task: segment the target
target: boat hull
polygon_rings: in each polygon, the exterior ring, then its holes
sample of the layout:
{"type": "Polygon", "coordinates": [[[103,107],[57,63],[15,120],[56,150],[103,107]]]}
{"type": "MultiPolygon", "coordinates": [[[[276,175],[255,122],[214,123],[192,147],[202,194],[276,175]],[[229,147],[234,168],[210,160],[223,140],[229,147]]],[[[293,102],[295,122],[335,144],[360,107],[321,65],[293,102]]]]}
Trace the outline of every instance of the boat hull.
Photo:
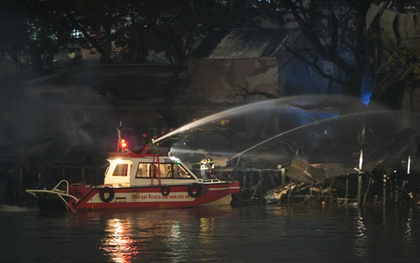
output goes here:
{"type": "Polygon", "coordinates": [[[207,184],[195,184],[187,185],[165,186],[136,187],[118,188],[95,188],[78,201],[72,204],[76,210],[90,209],[129,208],[169,208],[188,207],[202,205],[226,205],[230,204],[231,194],[239,192],[239,182],[225,182],[227,183],[207,184]]]}
{"type": "Polygon", "coordinates": [[[38,193],[37,195],[37,199],[38,209],[41,211],[59,212],[63,212],[68,210],[68,208],[65,202],[58,196],[53,194],[43,193],[38,193]]]}
{"type": "Polygon", "coordinates": [[[110,187],[87,187],[83,185],[74,186],[70,186],[68,195],[77,197],[73,199],[65,197],[66,202],[62,202],[62,197],[51,194],[36,193],[40,210],[56,211],[69,210],[75,211],[80,210],[118,209],[159,208],[176,208],[200,206],[230,205],[232,194],[239,192],[240,189],[239,182],[233,182],[205,183],[195,183],[187,185],[159,186],[123,187],[118,188],[110,187]]]}

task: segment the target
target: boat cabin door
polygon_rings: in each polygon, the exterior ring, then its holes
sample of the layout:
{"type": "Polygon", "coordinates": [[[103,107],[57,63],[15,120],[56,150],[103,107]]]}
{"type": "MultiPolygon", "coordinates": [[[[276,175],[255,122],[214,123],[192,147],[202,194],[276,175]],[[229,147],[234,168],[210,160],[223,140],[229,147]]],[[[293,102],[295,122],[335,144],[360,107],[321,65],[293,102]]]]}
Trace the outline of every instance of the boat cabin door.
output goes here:
{"type": "Polygon", "coordinates": [[[110,184],[114,186],[115,187],[126,187],[130,186],[130,177],[133,165],[133,163],[129,160],[119,160],[114,162],[112,161],[111,160],[110,165],[105,175],[105,179],[104,184],[110,184]]]}

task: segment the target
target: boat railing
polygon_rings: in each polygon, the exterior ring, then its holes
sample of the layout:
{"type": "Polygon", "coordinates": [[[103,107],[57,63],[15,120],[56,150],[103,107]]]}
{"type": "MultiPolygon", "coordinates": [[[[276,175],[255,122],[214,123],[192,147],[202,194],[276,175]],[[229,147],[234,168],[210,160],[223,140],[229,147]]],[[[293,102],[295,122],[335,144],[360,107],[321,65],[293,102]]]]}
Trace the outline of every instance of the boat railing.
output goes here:
{"type": "Polygon", "coordinates": [[[43,193],[54,194],[58,196],[66,205],[66,209],[70,208],[72,210],[74,209],[64,197],[67,197],[73,199],[77,202],[79,199],[69,193],[69,184],[67,180],[61,180],[54,188],[50,190],[46,189],[29,189],[25,191],[29,193],[36,197],[36,193],[43,193]],[[65,191],[58,188],[63,184],[64,184],[66,188],[66,190],[65,191]]]}
{"type": "Polygon", "coordinates": [[[218,179],[204,179],[204,180],[202,179],[198,180],[202,183],[212,183],[223,182],[218,179]]]}

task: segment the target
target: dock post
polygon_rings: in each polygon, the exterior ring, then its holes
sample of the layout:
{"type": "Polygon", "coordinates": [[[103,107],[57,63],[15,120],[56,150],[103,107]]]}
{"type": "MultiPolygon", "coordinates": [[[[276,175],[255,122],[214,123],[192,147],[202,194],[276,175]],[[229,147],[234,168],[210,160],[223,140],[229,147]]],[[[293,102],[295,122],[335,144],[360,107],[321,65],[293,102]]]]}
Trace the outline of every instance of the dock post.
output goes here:
{"type": "Polygon", "coordinates": [[[250,178],[249,177],[250,181],[251,186],[255,186],[254,178],[254,174],[253,169],[251,169],[249,174],[250,178]]]}
{"type": "Polygon", "coordinates": [[[357,194],[358,206],[361,206],[362,202],[362,195],[361,191],[362,185],[362,176],[361,176],[363,164],[363,150],[360,151],[359,160],[359,166],[358,185],[357,194]]]}
{"type": "Polygon", "coordinates": [[[38,186],[41,185],[41,173],[38,169],[38,186]]]}
{"type": "Polygon", "coordinates": [[[370,177],[368,183],[367,188],[364,194],[363,205],[365,205],[367,197],[368,192],[369,192],[372,179],[370,177]]]}
{"type": "Polygon", "coordinates": [[[383,206],[386,206],[386,190],[387,180],[387,176],[385,173],[383,176],[383,206]]]}
{"type": "Polygon", "coordinates": [[[362,177],[359,173],[358,178],[358,183],[357,194],[358,206],[362,205],[361,204],[361,191],[362,181],[362,177]]]}
{"type": "Polygon", "coordinates": [[[262,170],[259,170],[259,180],[260,196],[260,203],[263,204],[264,202],[264,197],[263,199],[264,193],[265,191],[263,185],[264,187],[263,180],[263,174],[262,170]]]}
{"type": "Polygon", "coordinates": [[[286,177],[284,168],[281,168],[280,172],[281,174],[281,185],[285,185],[286,183],[286,177]]]}
{"type": "Polygon", "coordinates": [[[23,181],[23,172],[21,167],[19,170],[19,189],[18,191],[19,195],[18,200],[18,204],[21,205],[22,199],[22,195],[23,185],[22,187],[23,181]]]}
{"type": "Polygon", "coordinates": [[[243,178],[243,188],[246,188],[246,181],[247,183],[246,176],[247,176],[246,172],[244,172],[242,173],[243,177],[242,180],[243,178]]]}
{"type": "Polygon", "coordinates": [[[347,204],[348,202],[348,177],[346,180],[346,194],[344,203],[347,204]]]}

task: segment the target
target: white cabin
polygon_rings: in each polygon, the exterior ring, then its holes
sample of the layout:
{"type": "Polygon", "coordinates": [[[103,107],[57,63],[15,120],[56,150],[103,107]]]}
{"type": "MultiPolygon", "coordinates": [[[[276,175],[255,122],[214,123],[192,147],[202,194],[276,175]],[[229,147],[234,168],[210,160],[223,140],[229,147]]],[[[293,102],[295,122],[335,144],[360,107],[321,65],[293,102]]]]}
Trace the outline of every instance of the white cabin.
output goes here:
{"type": "Polygon", "coordinates": [[[157,185],[182,185],[191,184],[200,180],[177,158],[173,157],[166,157],[148,154],[142,155],[131,153],[110,153],[110,158],[106,159],[110,164],[105,173],[104,184],[114,187],[131,187],[157,185]]]}

